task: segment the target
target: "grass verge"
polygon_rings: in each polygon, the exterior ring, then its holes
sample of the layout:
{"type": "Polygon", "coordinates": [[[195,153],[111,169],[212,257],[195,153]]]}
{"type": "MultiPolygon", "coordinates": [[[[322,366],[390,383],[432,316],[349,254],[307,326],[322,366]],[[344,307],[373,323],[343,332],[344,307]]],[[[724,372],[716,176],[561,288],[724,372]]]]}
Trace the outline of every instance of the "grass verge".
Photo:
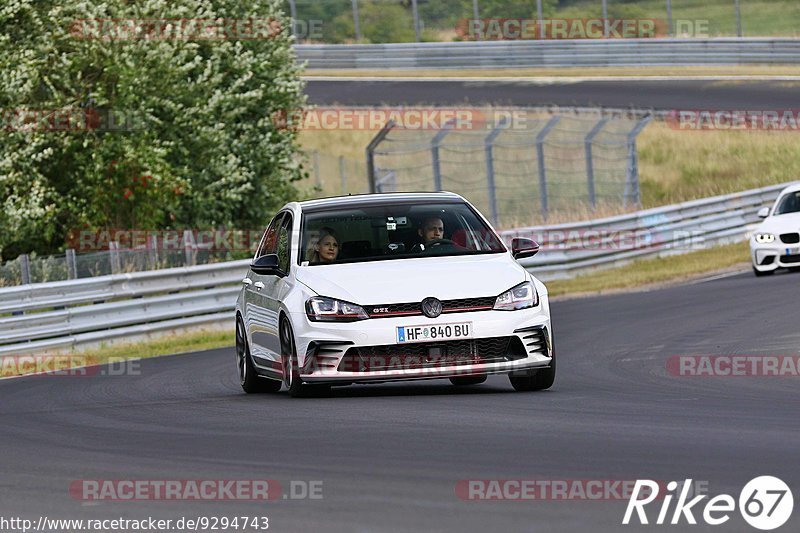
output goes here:
{"type": "Polygon", "coordinates": [[[554,280],[546,283],[549,295],[553,297],[591,295],[652,287],[689,280],[716,272],[746,268],[749,255],[748,242],[743,242],[715,247],[690,253],[662,258],[643,259],[622,267],[595,272],[567,280],[554,280]]]}
{"type": "MultiPolygon", "coordinates": [[[[144,358],[206,350],[235,345],[234,332],[220,329],[203,329],[134,342],[117,343],[109,345],[100,345],[99,347],[48,356],[37,354],[32,355],[40,366],[42,371],[63,371],[70,368],[92,366],[144,358]]],[[[11,377],[25,374],[26,367],[21,362],[25,356],[20,356],[18,360],[19,364],[11,364],[0,359],[4,364],[0,365],[0,377],[11,377]]]]}

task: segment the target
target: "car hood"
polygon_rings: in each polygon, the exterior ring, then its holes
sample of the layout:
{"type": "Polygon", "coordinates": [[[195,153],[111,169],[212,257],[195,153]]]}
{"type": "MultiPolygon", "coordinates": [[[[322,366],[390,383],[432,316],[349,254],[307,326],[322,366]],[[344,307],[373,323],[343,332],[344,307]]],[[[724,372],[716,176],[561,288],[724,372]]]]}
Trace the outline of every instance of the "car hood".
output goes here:
{"type": "Polygon", "coordinates": [[[758,226],[756,231],[763,232],[769,232],[779,234],[789,232],[800,232],[800,212],[798,213],[789,213],[775,216],[771,216],[766,219],[758,226]]]}
{"type": "Polygon", "coordinates": [[[370,262],[299,267],[296,276],[298,280],[320,295],[344,300],[361,305],[419,302],[426,297],[435,297],[441,300],[495,296],[528,279],[525,269],[506,253],[480,255],[418,258],[378,261],[370,262]]]}

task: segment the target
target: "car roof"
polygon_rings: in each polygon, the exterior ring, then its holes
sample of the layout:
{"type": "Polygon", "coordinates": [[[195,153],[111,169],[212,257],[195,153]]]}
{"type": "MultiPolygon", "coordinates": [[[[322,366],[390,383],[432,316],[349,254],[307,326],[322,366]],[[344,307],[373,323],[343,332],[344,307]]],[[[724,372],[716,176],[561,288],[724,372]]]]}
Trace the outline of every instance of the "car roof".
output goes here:
{"type": "Polygon", "coordinates": [[[449,202],[458,201],[462,202],[466,201],[459,195],[451,192],[443,191],[441,192],[407,192],[364,194],[331,197],[298,202],[299,207],[304,210],[308,209],[313,210],[318,208],[335,207],[355,207],[369,205],[392,204],[400,202],[428,202],[445,201],[449,202]]]}
{"type": "Polygon", "coordinates": [[[783,194],[790,193],[800,191],[800,182],[797,182],[793,184],[788,186],[784,189],[781,191],[780,196],[785,195],[783,194]]]}

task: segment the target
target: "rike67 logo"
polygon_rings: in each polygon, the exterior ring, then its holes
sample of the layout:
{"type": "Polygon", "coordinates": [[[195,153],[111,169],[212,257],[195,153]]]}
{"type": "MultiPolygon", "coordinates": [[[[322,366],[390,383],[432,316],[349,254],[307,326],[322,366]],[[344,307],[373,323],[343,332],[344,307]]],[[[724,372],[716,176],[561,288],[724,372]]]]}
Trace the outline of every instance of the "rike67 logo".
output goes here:
{"type": "MultiPolygon", "coordinates": [[[[749,525],[760,530],[773,530],[785,524],[791,516],[793,508],[793,495],[788,485],[778,478],[770,476],[760,476],[749,481],[742,490],[738,499],[739,512],[749,525]]],[[[660,525],[667,524],[675,525],[684,522],[693,525],[697,523],[694,513],[700,513],[702,507],[702,518],[708,525],[719,525],[727,523],[738,504],[732,495],[722,494],[709,499],[704,506],[697,505],[709,496],[702,494],[689,499],[692,480],[688,479],[681,486],[675,481],[669,482],[666,487],[667,491],[654,524],[660,525]],[[675,496],[678,497],[670,518],[670,507],[675,496]],[[681,487],[680,494],[675,490],[681,487]]],[[[651,480],[637,480],[627,506],[622,525],[630,525],[635,513],[639,523],[644,525],[651,524],[652,514],[649,518],[644,508],[659,497],[659,483],[651,480]]]]}

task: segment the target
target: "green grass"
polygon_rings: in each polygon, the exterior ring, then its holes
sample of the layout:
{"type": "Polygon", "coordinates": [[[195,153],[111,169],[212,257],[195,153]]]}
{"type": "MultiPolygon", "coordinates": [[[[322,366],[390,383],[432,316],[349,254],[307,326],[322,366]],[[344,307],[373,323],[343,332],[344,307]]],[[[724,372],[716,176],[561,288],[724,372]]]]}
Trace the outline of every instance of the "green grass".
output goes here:
{"type": "Polygon", "coordinates": [[[640,260],[622,267],[590,273],[568,280],[555,280],[546,283],[550,296],[587,295],[631,289],[666,283],[673,283],[728,269],[747,268],[749,255],[749,245],[745,242],[720,246],[681,255],[640,260]]]}

